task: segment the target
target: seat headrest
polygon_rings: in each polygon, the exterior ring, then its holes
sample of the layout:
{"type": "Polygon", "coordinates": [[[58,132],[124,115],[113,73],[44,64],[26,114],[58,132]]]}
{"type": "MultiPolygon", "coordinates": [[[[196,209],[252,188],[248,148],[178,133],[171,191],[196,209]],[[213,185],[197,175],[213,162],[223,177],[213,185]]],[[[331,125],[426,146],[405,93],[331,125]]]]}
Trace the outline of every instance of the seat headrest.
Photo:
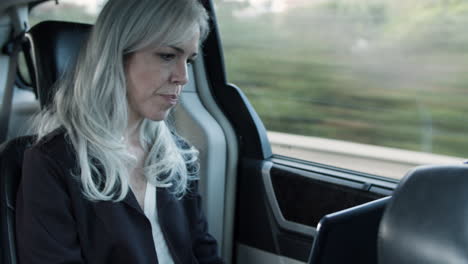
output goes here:
{"type": "Polygon", "coordinates": [[[396,190],[384,214],[379,230],[378,252],[379,256],[379,264],[407,264],[468,263],[468,165],[454,165],[452,166],[430,166],[418,167],[407,174],[396,190]]]}
{"type": "Polygon", "coordinates": [[[54,83],[68,70],[73,66],[76,61],[77,57],[82,46],[85,42],[93,25],[58,21],[44,21],[31,28],[27,35],[31,42],[32,46],[32,55],[35,67],[36,82],[34,85],[38,95],[41,108],[51,103],[55,91],[53,91],[54,83]]]}

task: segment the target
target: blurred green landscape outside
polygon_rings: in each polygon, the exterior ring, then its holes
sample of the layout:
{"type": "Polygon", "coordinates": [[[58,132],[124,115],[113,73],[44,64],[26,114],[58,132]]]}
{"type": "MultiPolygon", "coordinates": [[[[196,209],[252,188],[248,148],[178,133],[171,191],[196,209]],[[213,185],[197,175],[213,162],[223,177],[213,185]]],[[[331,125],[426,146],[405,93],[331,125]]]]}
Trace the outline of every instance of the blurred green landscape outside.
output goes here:
{"type": "MultiPolygon", "coordinates": [[[[278,12],[255,11],[254,1],[216,0],[216,8],[225,57],[226,70],[229,82],[234,83],[244,91],[265,124],[267,130],[334,139],[462,157],[468,156],[468,33],[468,0],[354,0],[290,1],[294,6],[278,12]]],[[[275,1],[262,1],[268,4],[273,5],[275,1]]]]}

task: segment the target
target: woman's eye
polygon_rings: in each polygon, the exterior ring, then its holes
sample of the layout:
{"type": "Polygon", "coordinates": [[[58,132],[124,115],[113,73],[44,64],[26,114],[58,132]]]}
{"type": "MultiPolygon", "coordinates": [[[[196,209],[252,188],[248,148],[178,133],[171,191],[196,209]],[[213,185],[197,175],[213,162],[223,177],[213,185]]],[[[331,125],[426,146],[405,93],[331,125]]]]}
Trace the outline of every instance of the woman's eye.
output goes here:
{"type": "Polygon", "coordinates": [[[170,61],[174,59],[175,58],[175,54],[167,53],[159,53],[158,56],[165,61],[170,61]]]}
{"type": "Polygon", "coordinates": [[[189,61],[188,59],[186,63],[188,64],[186,65],[191,65],[195,62],[194,61],[193,59],[189,59],[189,61]]]}

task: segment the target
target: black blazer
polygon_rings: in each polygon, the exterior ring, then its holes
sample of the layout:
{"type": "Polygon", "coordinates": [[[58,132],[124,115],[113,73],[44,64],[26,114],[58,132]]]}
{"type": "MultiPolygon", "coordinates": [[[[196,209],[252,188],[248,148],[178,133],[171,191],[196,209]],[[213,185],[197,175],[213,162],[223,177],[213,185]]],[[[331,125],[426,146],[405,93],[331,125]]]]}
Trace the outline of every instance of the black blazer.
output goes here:
{"type": "MultiPolygon", "coordinates": [[[[82,193],[79,181],[72,174],[77,172],[77,161],[67,137],[63,131],[58,130],[49,135],[24,153],[23,173],[17,197],[16,218],[16,231],[19,262],[26,264],[62,263],[71,264],[79,263],[98,264],[108,263],[117,264],[155,264],[157,260],[150,224],[131,190],[122,202],[92,202],[86,199],[82,193]]],[[[179,201],[166,188],[157,188],[157,209],[160,225],[169,249],[175,263],[224,263],[218,256],[216,241],[207,232],[207,224],[200,207],[200,195],[194,190],[179,201]]]]}

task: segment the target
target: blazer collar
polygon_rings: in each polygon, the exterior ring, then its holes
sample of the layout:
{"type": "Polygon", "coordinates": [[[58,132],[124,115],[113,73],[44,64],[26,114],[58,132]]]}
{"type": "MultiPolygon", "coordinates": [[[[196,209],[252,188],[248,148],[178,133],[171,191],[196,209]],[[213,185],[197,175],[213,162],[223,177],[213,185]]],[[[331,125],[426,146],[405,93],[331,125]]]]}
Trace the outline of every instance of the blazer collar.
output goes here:
{"type": "Polygon", "coordinates": [[[131,188],[129,188],[129,190],[126,196],[125,197],[122,201],[123,203],[139,212],[139,213],[144,214],[144,212],[143,210],[138,203],[138,202],[131,188]]]}
{"type": "MultiPolygon", "coordinates": [[[[156,188],[157,192],[156,194],[157,196],[156,200],[157,202],[157,206],[158,210],[160,210],[164,208],[168,205],[172,203],[177,201],[174,195],[170,192],[168,188],[158,188],[160,187],[156,188]]],[[[138,203],[138,202],[135,195],[131,189],[132,188],[130,188],[126,196],[122,201],[123,203],[137,211],[142,214],[144,214],[143,210],[138,203]]]]}

